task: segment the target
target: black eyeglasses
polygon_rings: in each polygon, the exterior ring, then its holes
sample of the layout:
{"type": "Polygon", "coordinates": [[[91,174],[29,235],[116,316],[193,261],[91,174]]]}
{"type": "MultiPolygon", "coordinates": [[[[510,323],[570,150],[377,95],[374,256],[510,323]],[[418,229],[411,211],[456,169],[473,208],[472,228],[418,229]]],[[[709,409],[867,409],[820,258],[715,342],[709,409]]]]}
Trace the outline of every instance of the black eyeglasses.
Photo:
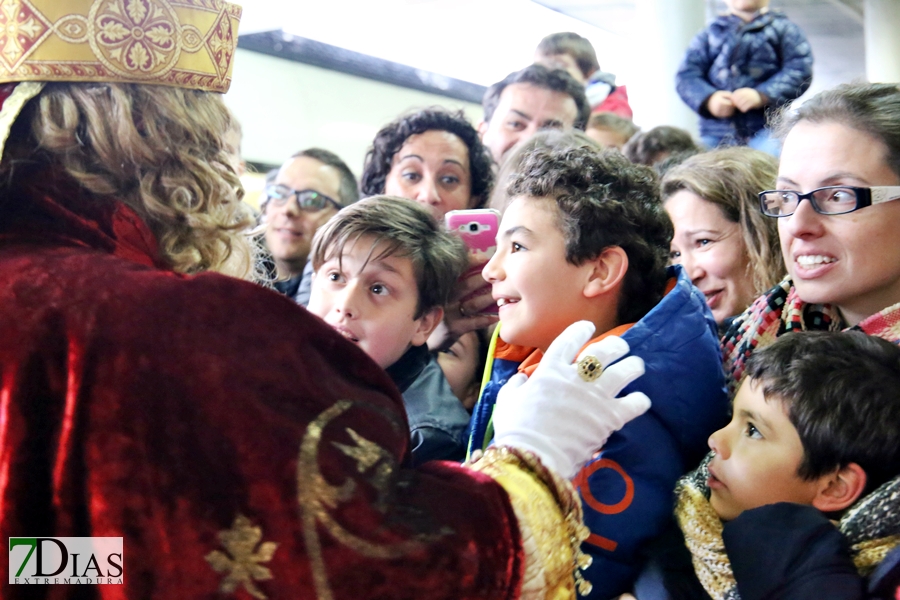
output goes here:
{"type": "Polygon", "coordinates": [[[265,192],[270,202],[277,206],[282,206],[292,198],[296,198],[297,205],[301,210],[308,211],[317,211],[326,208],[329,204],[334,206],[338,211],[343,207],[337,202],[328,196],[312,190],[294,190],[282,185],[271,185],[266,188],[265,192]]]}
{"type": "Polygon", "coordinates": [[[900,199],[900,186],[851,187],[847,186],[829,186],[816,189],[807,193],[785,190],[764,191],[759,193],[761,211],[767,216],[776,217],[786,217],[792,215],[798,208],[800,201],[805,199],[810,202],[815,212],[825,215],[835,215],[849,213],[872,205],[900,199]]]}

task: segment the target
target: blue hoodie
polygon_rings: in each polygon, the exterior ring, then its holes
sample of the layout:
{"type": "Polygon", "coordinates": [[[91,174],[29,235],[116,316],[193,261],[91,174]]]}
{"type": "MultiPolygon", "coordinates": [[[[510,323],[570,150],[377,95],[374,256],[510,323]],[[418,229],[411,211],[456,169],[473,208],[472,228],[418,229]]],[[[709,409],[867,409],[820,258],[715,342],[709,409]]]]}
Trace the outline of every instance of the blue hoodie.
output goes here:
{"type": "MultiPolygon", "coordinates": [[[[669,522],[673,509],[673,489],[678,478],[697,464],[707,451],[708,435],[727,424],[729,401],[726,391],[716,324],[703,296],[691,283],[680,266],[669,267],[669,276],[677,279],[675,286],[654,308],[622,335],[634,354],[645,361],[645,374],[623,390],[622,394],[642,390],[652,401],[651,409],[611,436],[602,450],[579,472],[574,481],[579,489],[584,505],[585,521],[592,533],[582,549],[593,557],[593,564],[583,574],[594,586],[589,599],[611,598],[629,590],[642,565],[642,551],[647,543],[661,533],[669,522]]],[[[489,363],[490,377],[473,412],[469,450],[485,447],[492,437],[490,419],[498,390],[516,372],[520,361],[494,357],[489,363]]]]}

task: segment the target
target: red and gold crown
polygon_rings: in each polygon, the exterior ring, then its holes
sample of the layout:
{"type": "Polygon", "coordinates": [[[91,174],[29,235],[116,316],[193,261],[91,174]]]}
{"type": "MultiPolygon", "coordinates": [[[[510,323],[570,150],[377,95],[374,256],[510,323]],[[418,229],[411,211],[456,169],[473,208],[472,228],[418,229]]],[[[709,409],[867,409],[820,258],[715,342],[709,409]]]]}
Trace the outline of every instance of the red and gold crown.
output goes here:
{"type": "Polygon", "coordinates": [[[241,13],[240,6],[220,0],[0,0],[0,154],[15,119],[26,102],[40,92],[45,82],[110,82],[164,85],[224,93],[229,89],[241,13]]]}
{"type": "Polygon", "coordinates": [[[150,83],[225,93],[229,87],[241,11],[239,6],[219,0],[0,0],[0,83],[34,81],[150,83]]]}

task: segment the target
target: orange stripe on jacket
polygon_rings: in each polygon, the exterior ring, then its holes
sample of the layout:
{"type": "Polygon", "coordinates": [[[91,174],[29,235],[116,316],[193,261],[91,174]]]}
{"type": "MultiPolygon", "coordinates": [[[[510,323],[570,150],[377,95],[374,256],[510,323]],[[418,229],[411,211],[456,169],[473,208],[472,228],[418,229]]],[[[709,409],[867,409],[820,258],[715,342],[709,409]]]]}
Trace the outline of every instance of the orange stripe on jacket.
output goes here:
{"type": "MultiPolygon", "coordinates": [[[[536,349],[519,365],[518,372],[522,372],[530,377],[542,359],[544,354],[541,350],[536,349]]],[[[579,353],[592,344],[612,335],[620,336],[633,326],[635,323],[628,323],[616,327],[588,341],[581,349],[579,353]]]]}

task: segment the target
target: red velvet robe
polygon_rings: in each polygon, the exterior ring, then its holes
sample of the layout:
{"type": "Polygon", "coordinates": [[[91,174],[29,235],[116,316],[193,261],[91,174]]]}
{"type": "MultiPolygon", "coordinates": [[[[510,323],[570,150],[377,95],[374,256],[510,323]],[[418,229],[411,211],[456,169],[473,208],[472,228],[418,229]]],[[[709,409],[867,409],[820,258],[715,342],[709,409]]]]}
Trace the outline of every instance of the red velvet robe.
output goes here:
{"type": "Polygon", "coordinates": [[[80,198],[75,185],[51,187],[39,192],[6,194],[0,206],[0,536],[111,536],[124,538],[124,586],[49,586],[37,595],[35,586],[9,586],[7,560],[2,560],[2,598],[284,598],[512,598],[519,592],[524,562],[519,531],[507,494],[491,478],[449,463],[432,463],[415,470],[405,467],[409,435],[402,400],[386,374],[361,351],[316,318],[278,294],[216,273],[185,277],[163,267],[153,235],[135,213],[120,203],[80,198]]]}

